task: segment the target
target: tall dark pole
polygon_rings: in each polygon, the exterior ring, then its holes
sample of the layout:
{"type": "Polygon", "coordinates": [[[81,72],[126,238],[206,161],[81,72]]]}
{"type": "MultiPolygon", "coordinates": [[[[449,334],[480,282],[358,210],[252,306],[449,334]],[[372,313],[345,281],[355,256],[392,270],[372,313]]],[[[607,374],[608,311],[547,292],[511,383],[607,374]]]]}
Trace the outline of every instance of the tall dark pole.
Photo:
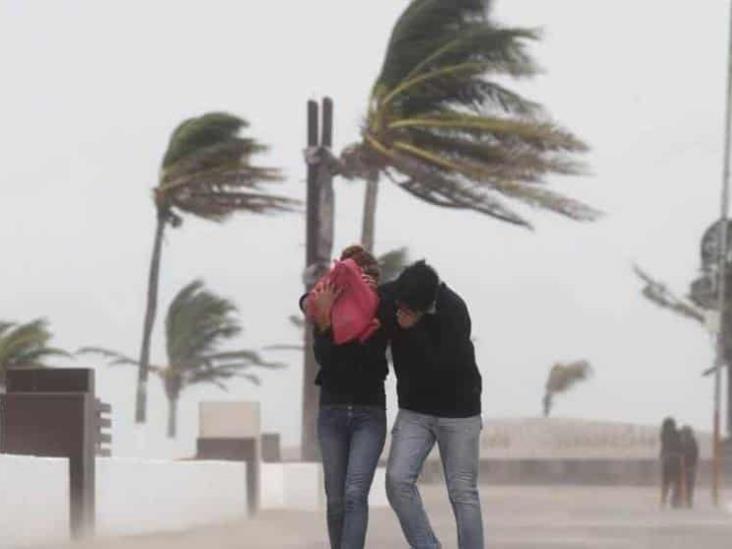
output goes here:
{"type": "MultiPolygon", "coordinates": [[[[316,432],[316,417],[319,397],[317,387],[314,383],[317,370],[317,366],[313,353],[313,336],[311,327],[306,324],[304,339],[304,366],[302,422],[301,429],[301,460],[310,461],[317,459],[316,432]]],[[[312,162],[307,162],[306,218],[306,251],[305,264],[306,268],[305,285],[305,291],[309,291],[312,284],[311,278],[307,276],[309,267],[315,263],[318,228],[318,197],[317,186],[318,166],[312,162]]],[[[310,100],[307,104],[307,143],[309,151],[318,147],[319,131],[319,107],[317,102],[310,100]]]]}
{"type": "Polygon", "coordinates": [[[323,147],[330,149],[333,145],[333,102],[331,98],[327,97],[322,101],[323,115],[322,140],[321,143],[323,147]]]}
{"type": "MultiPolygon", "coordinates": [[[[306,215],[306,264],[304,280],[305,290],[309,291],[317,280],[328,268],[331,259],[333,239],[334,197],[332,182],[333,175],[328,162],[333,138],[333,101],[329,98],[324,98],[322,105],[322,135],[319,130],[319,107],[316,101],[309,101],[307,106],[308,118],[307,182],[306,215]]],[[[314,383],[317,372],[317,366],[313,353],[312,327],[306,325],[305,336],[302,431],[301,440],[301,458],[305,461],[314,461],[319,459],[316,425],[319,395],[318,387],[314,383]]]]}
{"type": "MultiPolygon", "coordinates": [[[[306,267],[310,266],[315,259],[316,242],[317,232],[317,213],[318,200],[317,185],[318,165],[310,161],[307,166],[306,225],[306,267]]],[[[307,145],[310,150],[319,146],[319,106],[316,101],[310,100],[307,104],[307,145]]]]}
{"type": "MultiPolygon", "coordinates": [[[[721,199],[721,210],[719,226],[719,244],[717,268],[718,281],[717,286],[718,295],[719,329],[717,336],[715,373],[714,382],[714,441],[713,484],[712,495],[714,504],[719,505],[721,466],[722,457],[720,416],[721,402],[721,381],[722,369],[725,365],[726,337],[727,325],[726,318],[727,314],[726,301],[726,281],[727,265],[729,260],[727,247],[730,165],[730,143],[732,135],[732,6],[730,12],[730,20],[727,83],[723,177],[721,199]]],[[[728,401],[727,420],[727,431],[732,425],[730,415],[732,403],[728,401]]],[[[731,383],[729,369],[730,365],[726,363],[728,372],[728,384],[731,383]]],[[[728,396],[732,387],[728,385],[728,396]]]]}

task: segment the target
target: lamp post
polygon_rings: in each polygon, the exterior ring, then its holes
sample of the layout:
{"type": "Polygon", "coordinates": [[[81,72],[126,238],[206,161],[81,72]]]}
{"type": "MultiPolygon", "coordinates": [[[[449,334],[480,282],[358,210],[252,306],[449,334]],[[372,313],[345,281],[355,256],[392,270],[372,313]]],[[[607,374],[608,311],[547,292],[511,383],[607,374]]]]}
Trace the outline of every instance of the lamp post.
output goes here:
{"type": "Polygon", "coordinates": [[[721,471],[721,436],[720,432],[721,400],[721,381],[722,369],[725,365],[726,304],[726,274],[729,257],[727,248],[730,164],[730,143],[732,131],[732,5],[730,11],[730,19],[726,107],[723,161],[723,173],[721,199],[721,211],[719,225],[717,273],[717,292],[719,319],[719,329],[717,335],[714,380],[713,453],[713,476],[712,497],[715,505],[719,504],[719,490],[721,471]]]}

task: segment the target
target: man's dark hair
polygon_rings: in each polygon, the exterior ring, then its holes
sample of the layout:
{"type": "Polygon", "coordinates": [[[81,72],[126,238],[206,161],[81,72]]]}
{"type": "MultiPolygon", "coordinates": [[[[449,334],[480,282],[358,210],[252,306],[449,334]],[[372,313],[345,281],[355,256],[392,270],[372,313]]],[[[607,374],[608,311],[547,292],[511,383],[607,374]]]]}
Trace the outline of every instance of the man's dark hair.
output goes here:
{"type": "Polygon", "coordinates": [[[439,278],[435,270],[423,260],[420,260],[407,267],[400,275],[396,282],[396,298],[397,302],[402,303],[414,311],[421,312],[428,310],[435,300],[439,283],[439,278]]]}

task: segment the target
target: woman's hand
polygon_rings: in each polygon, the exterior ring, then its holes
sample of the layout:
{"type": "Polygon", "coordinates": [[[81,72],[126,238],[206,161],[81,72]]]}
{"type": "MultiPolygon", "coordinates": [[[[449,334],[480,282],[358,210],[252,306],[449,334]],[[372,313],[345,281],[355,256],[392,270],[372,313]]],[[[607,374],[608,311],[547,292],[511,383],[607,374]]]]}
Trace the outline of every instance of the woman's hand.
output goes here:
{"type": "Polygon", "coordinates": [[[315,320],[318,327],[321,331],[327,330],[331,324],[331,313],[333,305],[342,291],[336,288],[332,283],[327,283],[317,287],[311,292],[311,298],[319,314],[315,320]]]}
{"type": "Polygon", "coordinates": [[[362,280],[370,287],[373,289],[377,289],[378,284],[376,280],[373,276],[363,273],[361,275],[362,280]]]}

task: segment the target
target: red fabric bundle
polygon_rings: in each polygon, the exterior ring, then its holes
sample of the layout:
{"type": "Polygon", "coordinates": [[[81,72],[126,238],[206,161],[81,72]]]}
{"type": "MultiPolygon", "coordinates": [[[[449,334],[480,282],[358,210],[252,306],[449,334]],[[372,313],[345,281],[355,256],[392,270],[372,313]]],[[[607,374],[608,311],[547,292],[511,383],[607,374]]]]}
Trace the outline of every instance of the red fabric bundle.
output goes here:
{"type": "MultiPolygon", "coordinates": [[[[378,293],[363,280],[361,268],[351,258],[343,261],[337,261],[328,273],[323,276],[316,284],[314,290],[328,283],[332,284],[340,293],[331,310],[331,324],[334,343],[341,344],[356,340],[364,343],[379,327],[379,323],[376,317],[379,301],[378,293]]],[[[310,319],[317,318],[318,312],[315,304],[309,295],[305,304],[305,311],[310,319]]]]}

